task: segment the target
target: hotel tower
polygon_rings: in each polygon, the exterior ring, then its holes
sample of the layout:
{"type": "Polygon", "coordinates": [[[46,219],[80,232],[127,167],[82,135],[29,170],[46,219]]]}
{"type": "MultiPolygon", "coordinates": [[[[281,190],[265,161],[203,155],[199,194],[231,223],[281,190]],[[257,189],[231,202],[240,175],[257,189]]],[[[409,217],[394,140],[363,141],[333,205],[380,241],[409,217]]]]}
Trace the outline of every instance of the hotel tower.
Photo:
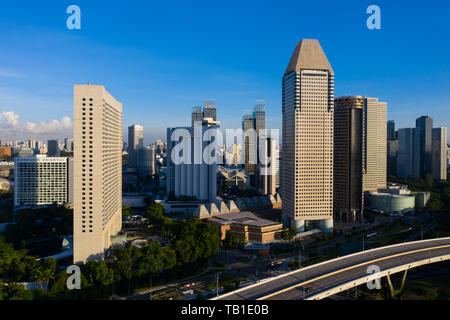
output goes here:
{"type": "Polygon", "coordinates": [[[111,237],[117,235],[121,229],[122,192],[122,151],[122,104],[107,92],[103,86],[97,85],[74,85],[74,92],[74,245],[74,263],[84,263],[89,260],[98,260],[103,259],[105,250],[111,246],[111,237]]]}
{"type": "Polygon", "coordinates": [[[281,185],[283,202],[282,217],[285,225],[295,226],[300,233],[313,228],[319,228],[326,232],[332,231],[333,225],[333,119],[334,97],[334,73],[318,41],[313,39],[303,39],[297,45],[282,79],[282,144],[281,185]]]}

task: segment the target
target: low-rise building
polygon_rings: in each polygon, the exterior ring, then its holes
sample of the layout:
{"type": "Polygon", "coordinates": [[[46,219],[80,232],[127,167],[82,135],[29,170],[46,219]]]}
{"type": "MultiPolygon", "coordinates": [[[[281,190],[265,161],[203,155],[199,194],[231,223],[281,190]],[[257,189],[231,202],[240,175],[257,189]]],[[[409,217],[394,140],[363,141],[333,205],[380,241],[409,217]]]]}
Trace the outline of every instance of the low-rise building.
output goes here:
{"type": "Polygon", "coordinates": [[[283,226],[282,223],[260,218],[253,213],[248,211],[229,213],[217,215],[205,220],[208,222],[219,226],[221,234],[221,240],[225,239],[227,231],[231,231],[238,237],[249,242],[256,243],[267,243],[279,239],[283,230],[283,226]]]}

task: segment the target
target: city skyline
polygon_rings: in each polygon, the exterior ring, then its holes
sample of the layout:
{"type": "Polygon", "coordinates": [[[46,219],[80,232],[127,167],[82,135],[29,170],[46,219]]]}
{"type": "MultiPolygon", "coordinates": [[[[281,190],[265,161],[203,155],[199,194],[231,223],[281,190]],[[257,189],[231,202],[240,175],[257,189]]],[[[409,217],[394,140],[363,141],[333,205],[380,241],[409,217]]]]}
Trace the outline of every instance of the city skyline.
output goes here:
{"type": "Polygon", "coordinates": [[[253,14],[254,6],[244,3],[234,18],[228,15],[229,11],[218,4],[181,6],[169,23],[165,22],[166,12],[174,12],[163,4],[137,4],[132,16],[119,25],[99,25],[95,18],[106,13],[114,22],[124,10],[119,4],[80,2],[83,22],[81,30],[71,31],[65,27],[66,14],[64,5],[41,4],[31,13],[24,12],[18,4],[4,3],[0,15],[2,28],[0,34],[5,41],[1,44],[0,56],[5,63],[0,65],[0,134],[7,139],[10,134],[16,139],[37,138],[42,139],[71,137],[69,133],[73,130],[73,116],[71,112],[71,90],[74,83],[100,83],[110,88],[124,104],[124,129],[131,124],[141,124],[145,130],[145,145],[160,138],[164,140],[166,127],[187,125],[192,105],[207,99],[216,99],[218,116],[223,128],[240,126],[241,117],[250,111],[256,99],[266,100],[267,128],[281,128],[281,98],[279,83],[289,50],[302,38],[318,38],[339,77],[336,83],[336,96],[357,95],[376,97],[389,103],[388,119],[396,120],[397,128],[409,127],[415,119],[426,114],[435,120],[435,127],[448,127],[449,98],[447,92],[449,82],[446,72],[448,44],[442,36],[430,31],[435,29],[448,30],[439,26],[447,8],[443,6],[434,19],[418,24],[410,21],[422,21],[423,8],[416,1],[408,4],[410,10],[406,14],[401,5],[381,1],[383,20],[382,29],[373,31],[366,29],[366,4],[329,4],[325,6],[310,3],[290,4],[293,9],[302,7],[301,19],[285,28],[281,19],[288,21],[295,11],[289,12],[262,3],[255,7],[260,16],[253,14]],[[342,40],[336,34],[346,32],[348,38],[358,42],[360,50],[352,50],[342,46],[342,40]],[[433,44],[433,51],[420,47],[409,48],[415,39],[426,36],[433,44]],[[205,18],[210,10],[216,12],[217,19],[208,20],[209,28],[191,18],[205,18]],[[319,18],[306,14],[319,8],[324,16],[319,18]],[[138,21],[149,13],[148,25],[138,21]],[[118,68],[114,75],[108,70],[113,66],[118,68]],[[181,26],[185,32],[182,37],[177,31],[181,26]],[[259,50],[269,45],[271,50],[259,50]],[[167,120],[161,126],[160,118],[167,120]],[[264,23],[254,23],[262,19],[264,23]]]}

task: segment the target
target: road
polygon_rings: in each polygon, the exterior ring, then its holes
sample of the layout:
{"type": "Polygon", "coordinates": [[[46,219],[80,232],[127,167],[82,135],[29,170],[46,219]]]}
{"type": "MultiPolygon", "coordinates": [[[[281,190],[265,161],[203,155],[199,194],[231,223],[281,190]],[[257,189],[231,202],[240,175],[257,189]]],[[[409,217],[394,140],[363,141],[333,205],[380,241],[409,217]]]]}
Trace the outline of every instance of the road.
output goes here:
{"type": "Polygon", "coordinates": [[[384,247],[365,251],[331,260],[288,273],[281,276],[263,281],[258,284],[249,286],[218,297],[217,300],[255,300],[260,299],[283,300],[291,300],[306,299],[336,286],[367,276],[367,267],[373,264],[379,266],[382,271],[390,268],[420,260],[450,254],[450,238],[439,238],[433,240],[409,242],[398,245],[384,247]]]}

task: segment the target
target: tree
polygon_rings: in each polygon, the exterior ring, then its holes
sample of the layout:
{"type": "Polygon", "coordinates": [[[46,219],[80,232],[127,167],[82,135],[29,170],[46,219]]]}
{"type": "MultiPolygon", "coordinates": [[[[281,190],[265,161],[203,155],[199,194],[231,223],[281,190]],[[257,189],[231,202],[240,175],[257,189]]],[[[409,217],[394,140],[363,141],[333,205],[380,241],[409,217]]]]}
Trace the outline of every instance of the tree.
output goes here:
{"type": "Polygon", "coordinates": [[[288,241],[292,241],[295,235],[298,233],[296,228],[293,226],[292,226],[288,229],[286,229],[282,231],[281,236],[282,239],[288,241]]]}
{"type": "Polygon", "coordinates": [[[131,208],[130,206],[123,206],[122,209],[122,216],[125,217],[130,216],[132,215],[131,208]]]}
{"type": "Polygon", "coordinates": [[[245,244],[245,240],[238,238],[235,234],[235,233],[229,230],[226,233],[225,239],[223,241],[223,247],[226,249],[231,249],[236,248],[244,244],[245,244]]]}

